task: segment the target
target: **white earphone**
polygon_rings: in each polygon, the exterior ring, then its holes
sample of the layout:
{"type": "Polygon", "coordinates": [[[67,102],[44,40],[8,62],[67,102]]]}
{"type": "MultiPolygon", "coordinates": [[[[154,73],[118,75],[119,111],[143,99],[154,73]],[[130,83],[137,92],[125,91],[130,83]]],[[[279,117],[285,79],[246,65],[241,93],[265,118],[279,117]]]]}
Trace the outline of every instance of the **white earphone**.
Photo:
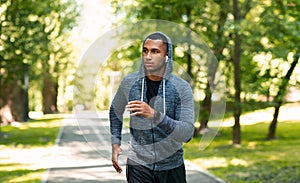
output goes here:
{"type": "Polygon", "coordinates": [[[168,60],[168,56],[166,54],[166,59],[165,61],[167,64],[168,60]]]}

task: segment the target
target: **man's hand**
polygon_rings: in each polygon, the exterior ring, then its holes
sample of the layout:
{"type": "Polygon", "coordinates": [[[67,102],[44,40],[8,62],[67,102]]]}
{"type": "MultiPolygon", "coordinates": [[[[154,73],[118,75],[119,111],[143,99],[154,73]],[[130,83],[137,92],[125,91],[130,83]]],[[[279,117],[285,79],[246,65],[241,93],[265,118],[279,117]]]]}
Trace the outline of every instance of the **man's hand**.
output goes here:
{"type": "Polygon", "coordinates": [[[120,173],[122,172],[122,168],[119,166],[118,162],[118,158],[121,153],[122,155],[122,149],[121,149],[119,144],[113,144],[112,147],[112,160],[113,166],[119,174],[120,173]]]}
{"type": "Polygon", "coordinates": [[[153,119],[154,117],[154,109],[150,107],[147,103],[140,101],[130,101],[126,107],[127,109],[131,114],[131,116],[136,116],[140,115],[144,117],[144,118],[153,119]]]}

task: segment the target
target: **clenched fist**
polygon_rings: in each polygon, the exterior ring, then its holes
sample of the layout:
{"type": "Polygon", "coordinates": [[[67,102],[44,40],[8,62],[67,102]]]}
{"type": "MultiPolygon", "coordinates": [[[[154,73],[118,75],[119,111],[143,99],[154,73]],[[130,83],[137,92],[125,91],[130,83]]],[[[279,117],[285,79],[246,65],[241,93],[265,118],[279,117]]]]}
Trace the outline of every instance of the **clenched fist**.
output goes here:
{"type": "Polygon", "coordinates": [[[136,116],[140,115],[144,117],[144,118],[153,119],[154,117],[154,113],[155,113],[154,109],[150,107],[147,103],[140,101],[130,101],[126,107],[126,108],[131,114],[131,116],[136,116]]]}

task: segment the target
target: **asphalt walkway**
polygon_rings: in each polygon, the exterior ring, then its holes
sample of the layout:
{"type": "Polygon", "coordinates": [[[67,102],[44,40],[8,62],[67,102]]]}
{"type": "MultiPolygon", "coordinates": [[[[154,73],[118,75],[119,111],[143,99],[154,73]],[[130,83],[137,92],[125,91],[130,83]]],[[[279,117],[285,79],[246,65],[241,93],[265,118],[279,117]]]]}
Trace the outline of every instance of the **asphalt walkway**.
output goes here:
{"type": "MultiPolygon", "coordinates": [[[[42,183],[81,183],[85,182],[92,183],[92,182],[99,183],[103,182],[110,183],[115,183],[126,182],[125,175],[125,163],[126,157],[120,157],[120,160],[123,171],[121,174],[115,172],[114,168],[112,167],[110,159],[111,155],[110,137],[109,135],[107,118],[96,118],[89,116],[81,116],[80,118],[70,115],[64,120],[53,151],[50,158],[51,160],[48,166],[48,168],[42,179],[42,183]]],[[[189,183],[222,183],[223,181],[187,161],[186,160],[187,179],[189,183]]]]}

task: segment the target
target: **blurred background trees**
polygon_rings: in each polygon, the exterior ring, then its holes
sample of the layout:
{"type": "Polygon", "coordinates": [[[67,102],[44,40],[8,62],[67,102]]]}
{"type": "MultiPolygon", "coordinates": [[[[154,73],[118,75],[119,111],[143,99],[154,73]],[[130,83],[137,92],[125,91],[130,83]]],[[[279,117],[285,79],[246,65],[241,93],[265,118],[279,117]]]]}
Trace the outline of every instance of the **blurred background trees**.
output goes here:
{"type": "MultiPolygon", "coordinates": [[[[192,78],[195,83],[199,82],[200,84],[195,86],[202,91],[202,98],[197,102],[200,102],[199,118],[196,124],[195,135],[197,135],[207,128],[210,112],[212,100],[212,95],[211,90],[215,84],[215,74],[217,69],[223,70],[226,77],[227,100],[228,108],[232,109],[235,122],[233,128],[233,136],[232,140],[233,144],[241,144],[241,137],[240,116],[243,111],[243,106],[252,101],[257,102],[264,102],[268,106],[274,106],[274,115],[267,138],[272,140],[275,136],[276,124],[280,106],[287,101],[286,95],[289,87],[293,86],[299,88],[299,66],[297,66],[299,59],[299,52],[297,44],[299,37],[300,28],[299,23],[299,15],[296,10],[300,5],[298,1],[258,0],[206,0],[176,1],[178,0],[166,1],[151,1],[138,0],[134,1],[116,1],[112,2],[116,15],[123,17],[123,23],[133,23],[145,19],[159,19],[168,20],[183,25],[199,35],[206,41],[217,58],[219,62],[215,65],[211,65],[206,75],[197,75],[201,69],[193,60],[190,53],[190,45],[186,48],[183,60],[175,53],[176,62],[180,62],[192,78]]],[[[252,105],[252,110],[256,107],[252,105]]]]}
{"type": "MultiPolygon", "coordinates": [[[[198,34],[207,44],[218,60],[207,67],[199,66],[193,57],[193,47],[198,46],[191,43],[182,43],[179,51],[175,49],[175,55],[174,59],[189,75],[197,97],[196,102],[201,106],[196,123],[195,136],[206,132],[209,126],[211,105],[214,103],[212,90],[217,83],[216,78],[216,70],[221,70],[225,76],[227,111],[234,116],[233,137],[233,144],[241,144],[241,136],[240,115],[247,110],[253,110],[261,107],[261,105],[274,107],[274,116],[269,129],[268,139],[275,138],[277,120],[281,105],[290,101],[287,97],[290,90],[299,91],[300,72],[299,63],[299,47],[300,17],[298,11],[300,4],[298,0],[192,0],[188,1],[170,0],[156,0],[152,1],[140,0],[126,0],[122,1],[112,1],[108,3],[113,10],[113,27],[124,24],[131,24],[147,19],[158,19],[171,21],[190,29],[184,36],[189,37],[192,32],[198,34]]],[[[76,68],[75,62],[80,58],[74,56],[74,44],[68,39],[80,13],[79,6],[75,0],[48,0],[42,1],[22,0],[0,0],[0,82],[1,86],[0,95],[0,108],[10,101],[13,114],[16,120],[25,122],[28,117],[28,111],[41,111],[48,113],[63,112],[67,109],[72,110],[72,101],[64,101],[64,95],[69,92],[68,87],[72,86],[72,77],[76,68]]],[[[111,54],[111,58],[104,64],[98,80],[102,81],[98,87],[100,91],[93,95],[80,96],[85,100],[89,98],[96,98],[98,110],[108,110],[110,98],[109,84],[112,77],[111,72],[120,77],[138,66],[131,63],[140,58],[140,45],[133,43],[111,54]]],[[[104,21],[100,10],[94,17],[89,18],[94,21],[104,21]]],[[[79,47],[83,40],[79,38],[79,47]]],[[[300,101],[299,97],[292,101],[300,101]]]]}
{"type": "Polygon", "coordinates": [[[57,112],[58,79],[68,73],[72,62],[70,56],[72,50],[68,41],[69,31],[75,24],[78,13],[78,9],[74,0],[64,0],[66,1],[56,0],[35,1],[29,0],[1,0],[0,7],[0,17],[1,21],[0,28],[0,76],[1,88],[0,92],[1,106],[5,105],[9,99],[12,101],[12,111],[17,121],[27,121],[29,110],[41,110],[45,113],[50,113],[57,112]],[[28,102],[29,97],[31,99],[30,104],[28,102]]]}

